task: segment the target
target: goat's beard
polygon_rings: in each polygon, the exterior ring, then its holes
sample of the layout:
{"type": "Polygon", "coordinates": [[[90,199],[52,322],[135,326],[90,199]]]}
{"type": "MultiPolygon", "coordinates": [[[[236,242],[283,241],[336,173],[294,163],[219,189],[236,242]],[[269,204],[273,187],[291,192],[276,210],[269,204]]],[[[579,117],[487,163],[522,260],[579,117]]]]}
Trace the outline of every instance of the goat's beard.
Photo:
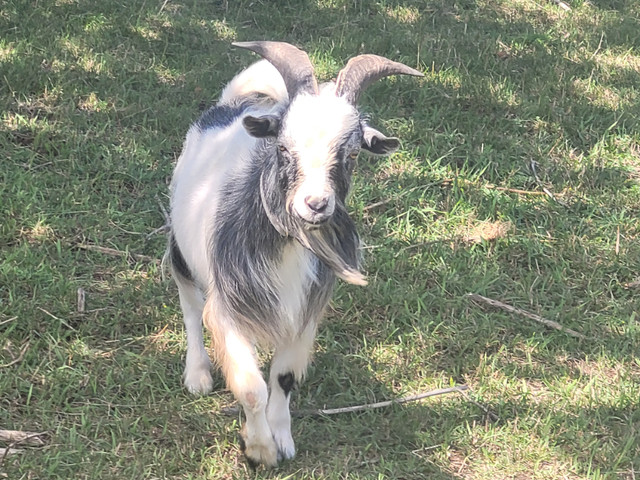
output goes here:
{"type": "Polygon", "coordinates": [[[287,211],[285,197],[279,189],[272,187],[278,184],[276,180],[277,176],[275,169],[267,169],[262,175],[260,181],[260,193],[263,207],[271,224],[282,236],[294,238],[313,253],[334,272],[336,276],[349,283],[366,286],[367,282],[364,276],[359,270],[360,262],[360,240],[354,223],[347,213],[342,202],[337,202],[335,210],[330,219],[324,223],[311,225],[302,219],[287,211]]]}
{"type": "Polygon", "coordinates": [[[360,240],[353,221],[348,215],[343,206],[338,206],[331,218],[325,223],[308,228],[304,226],[302,221],[296,221],[297,225],[292,234],[300,243],[311,251],[339,277],[346,282],[358,285],[367,285],[364,275],[359,271],[360,257],[360,240]]]}

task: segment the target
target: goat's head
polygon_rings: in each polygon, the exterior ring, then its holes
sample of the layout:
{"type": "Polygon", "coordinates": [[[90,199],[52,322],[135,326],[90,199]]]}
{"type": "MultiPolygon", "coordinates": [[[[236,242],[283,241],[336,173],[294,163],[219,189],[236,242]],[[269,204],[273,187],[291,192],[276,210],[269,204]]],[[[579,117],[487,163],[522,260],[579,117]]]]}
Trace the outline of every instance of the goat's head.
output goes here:
{"type": "MultiPolygon", "coordinates": [[[[309,245],[309,238],[324,238],[328,232],[310,233],[315,230],[336,231],[322,227],[339,219],[350,222],[344,206],[356,160],[361,148],[379,156],[394,152],[399,146],[399,139],[387,137],[368,125],[357,109],[357,101],[362,91],[372,82],[386,76],[400,74],[423,76],[420,72],[402,64],[374,55],[362,55],[352,58],[340,72],[335,83],[328,83],[318,87],[313,67],[306,53],[285,42],[235,42],[236,46],[254,51],[269,61],[282,75],[289,97],[289,104],[279,115],[245,116],[243,125],[252,136],[268,139],[277,159],[270,185],[277,185],[282,196],[278,201],[296,225],[302,225],[306,232],[301,239],[288,225],[291,221],[277,221],[271,211],[272,223],[283,233],[292,234],[317,253],[318,246],[309,245]]],[[[346,278],[329,262],[339,276],[346,278]]],[[[334,238],[332,244],[342,241],[334,238]]],[[[271,191],[271,198],[278,196],[271,191]]],[[[362,283],[349,279],[353,283],[362,283]]]]}

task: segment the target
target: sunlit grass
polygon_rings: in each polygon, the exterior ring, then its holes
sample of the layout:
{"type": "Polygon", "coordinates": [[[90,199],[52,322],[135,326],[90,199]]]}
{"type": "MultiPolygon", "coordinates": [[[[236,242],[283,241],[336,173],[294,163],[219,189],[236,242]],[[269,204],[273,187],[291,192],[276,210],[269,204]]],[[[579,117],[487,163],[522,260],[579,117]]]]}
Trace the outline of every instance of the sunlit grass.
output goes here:
{"type": "Polygon", "coordinates": [[[0,13],[0,148],[4,154],[0,177],[0,364],[0,399],[0,428],[48,432],[46,446],[1,459],[0,472],[10,478],[251,478],[606,479],[632,480],[640,470],[639,412],[640,148],[638,2],[569,2],[570,12],[549,1],[284,1],[275,6],[259,2],[134,2],[5,2],[0,13]],[[227,80],[256,57],[229,47],[232,40],[282,39],[308,50],[321,80],[332,79],[347,59],[358,53],[378,53],[422,69],[425,79],[391,78],[373,85],[363,97],[363,108],[384,132],[401,138],[404,147],[391,158],[360,158],[350,208],[363,236],[368,287],[340,285],[319,336],[314,362],[293,401],[296,410],[367,403],[460,383],[470,386],[466,396],[448,395],[405,406],[326,418],[302,417],[293,422],[299,456],[272,472],[249,472],[236,442],[241,418],[219,413],[234,402],[217,373],[213,395],[191,398],[180,386],[185,345],[176,290],[159,265],[165,247],[162,235],[146,236],[165,222],[159,204],[167,204],[167,183],[190,122],[215,99],[227,80]],[[588,337],[581,341],[522,317],[470,301],[467,293],[478,293],[559,323],[588,337]],[[87,293],[84,312],[77,309],[79,287],[87,293]]]}

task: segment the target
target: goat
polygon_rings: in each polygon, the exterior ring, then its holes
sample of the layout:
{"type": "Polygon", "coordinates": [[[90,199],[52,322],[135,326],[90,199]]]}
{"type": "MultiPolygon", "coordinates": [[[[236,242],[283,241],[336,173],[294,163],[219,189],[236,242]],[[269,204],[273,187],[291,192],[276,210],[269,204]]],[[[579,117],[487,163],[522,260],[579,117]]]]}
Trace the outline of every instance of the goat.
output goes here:
{"type": "Polygon", "coordinates": [[[250,50],[264,58],[234,77],[224,89],[217,104],[204,113],[189,130],[171,182],[171,225],[168,253],[184,317],[187,340],[184,384],[191,393],[206,394],[213,388],[210,360],[203,343],[202,323],[211,331],[214,355],[229,388],[243,408],[246,419],[241,433],[244,452],[250,464],[276,465],[279,460],[292,458],[295,452],[289,408],[290,392],[303,379],[313,347],[317,326],[330,299],[336,276],[351,284],[367,284],[359,268],[359,237],[345,206],[355,162],[361,148],[375,154],[388,154],[398,149],[399,139],[387,137],[370,126],[355,106],[361,92],[370,83],[385,76],[400,74],[423,76],[419,71],[376,55],[362,55],[352,58],[334,81],[318,86],[311,62],[305,52],[285,42],[234,42],[235,46],[250,50]],[[255,352],[257,344],[274,348],[268,386],[261,375],[255,352]]]}

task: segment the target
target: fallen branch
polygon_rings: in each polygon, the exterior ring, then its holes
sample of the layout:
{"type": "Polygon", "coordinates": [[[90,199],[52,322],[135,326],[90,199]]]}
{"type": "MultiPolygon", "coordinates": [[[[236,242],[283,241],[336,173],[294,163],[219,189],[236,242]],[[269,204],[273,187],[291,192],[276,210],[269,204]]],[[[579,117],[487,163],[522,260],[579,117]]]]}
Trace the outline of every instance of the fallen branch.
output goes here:
{"type": "Polygon", "coordinates": [[[554,321],[546,319],[538,315],[493,299],[488,298],[478,294],[468,293],[467,296],[473,300],[478,302],[482,302],[501,309],[511,313],[518,314],[557,330],[562,331],[574,337],[585,340],[587,337],[580,333],[565,327],[554,321]]]}
{"type": "Polygon", "coordinates": [[[0,430],[0,441],[10,442],[7,447],[0,448],[0,466],[2,465],[6,457],[8,456],[25,452],[25,449],[15,448],[14,447],[21,444],[32,446],[41,446],[45,445],[45,441],[41,437],[47,434],[43,432],[40,433],[8,430],[0,430]]]}
{"type": "Polygon", "coordinates": [[[4,430],[0,429],[0,442],[8,442],[14,445],[23,444],[33,446],[42,446],[46,444],[42,437],[46,435],[46,432],[38,432],[40,433],[33,432],[9,430],[4,430]]]}
{"type": "MultiPolygon", "coordinates": [[[[452,393],[461,393],[469,388],[465,385],[460,385],[455,387],[434,390],[404,397],[388,401],[330,409],[313,409],[293,410],[292,415],[300,417],[305,416],[324,416],[356,412],[387,407],[396,404],[402,404],[417,401],[425,398],[452,393]]],[[[229,415],[237,415],[240,411],[238,407],[231,407],[220,410],[222,414],[229,415]]]]}
{"type": "Polygon", "coordinates": [[[1,465],[5,457],[12,455],[21,453],[25,451],[24,449],[6,448],[0,448],[0,465],[1,465]]]}

